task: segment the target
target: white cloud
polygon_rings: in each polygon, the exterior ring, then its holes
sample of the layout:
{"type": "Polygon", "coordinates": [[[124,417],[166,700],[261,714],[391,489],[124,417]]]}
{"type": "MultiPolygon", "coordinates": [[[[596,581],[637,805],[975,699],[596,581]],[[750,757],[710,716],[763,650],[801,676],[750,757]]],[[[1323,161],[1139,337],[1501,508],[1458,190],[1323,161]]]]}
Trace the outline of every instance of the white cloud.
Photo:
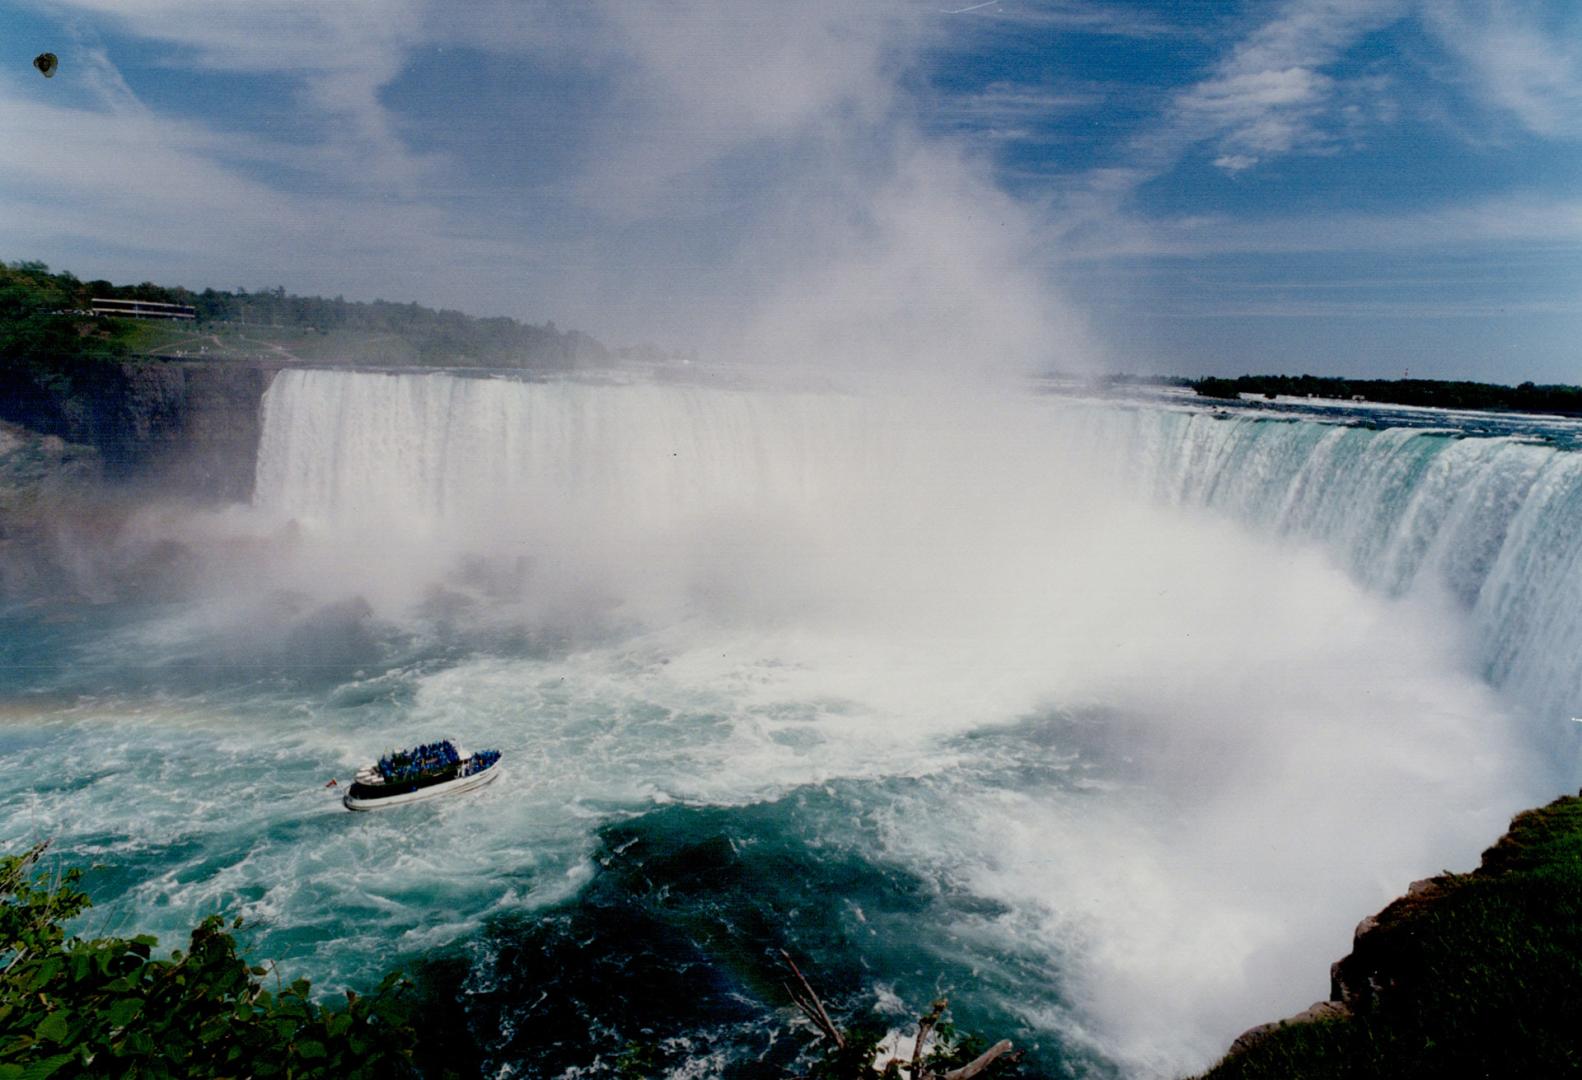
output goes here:
{"type": "Polygon", "coordinates": [[[63,0],[79,21],[158,44],[166,50],[162,61],[170,67],[281,77],[292,82],[301,105],[303,124],[323,124],[329,140],[360,167],[345,174],[377,180],[364,186],[409,190],[431,176],[432,163],[411,152],[393,130],[390,115],[378,98],[380,92],[400,71],[411,48],[427,39],[423,0],[375,0],[358,4],[304,4],[297,0],[63,0]]]}
{"type": "Polygon", "coordinates": [[[74,65],[82,70],[81,78],[87,90],[109,111],[123,115],[132,114],[147,116],[147,110],[112,61],[101,43],[80,42],[73,57],[74,65]]]}
{"type": "Polygon", "coordinates": [[[1331,212],[1251,219],[1219,215],[1197,215],[1143,222],[1119,216],[1092,231],[1069,255],[1078,259],[1161,256],[1182,257],[1235,254],[1329,252],[1382,252],[1421,249],[1479,248],[1495,250],[1539,246],[1564,249],[1582,247],[1582,200],[1531,194],[1514,194],[1495,198],[1455,202],[1399,213],[1331,212]]]}
{"type": "Polygon", "coordinates": [[[1188,20],[1173,19],[1167,14],[1140,10],[1137,4],[1098,3],[1087,0],[997,0],[992,3],[941,7],[942,13],[1002,27],[1013,33],[1045,31],[1072,32],[1128,38],[1200,37],[1203,33],[1203,21],[1212,18],[1212,12],[1192,11],[1188,20]]]}
{"type": "Polygon", "coordinates": [[[1165,124],[1145,139],[1161,167],[1171,164],[1189,148],[1208,141],[1220,150],[1215,164],[1228,171],[1241,171],[1273,156],[1331,146],[1340,123],[1337,99],[1342,84],[1322,70],[1340,58],[1361,36],[1399,18],[1404,6],[1396,0],[1302,0],[1284,5],[1276,16],[1238,43],[1207,78],[1177,95],[1168,112],[1165,124]]]}
{"type": "Polygon", "coordinates": [[[1582,138],[1582,7],[1565,3],[1544,13],[1533,7],[1486,0],[1447,0],[1423,4],[1423,20],[1447,51],[1463,63],[1474,93],[1488,104],[1512,115],[1530,132],[1544,137],[1582,138]]]}
{"type": "Polygon", "coordinates": [[[1374,121],[1388,121],[1393,115],[1384,80],[1375,73],[1343,80],[1325,72],[1363,36],[1397,21],[1407,9],[1405,0],[1289,0],[1227,50],[1203,78],[1174,92],[1154,119],[1128,140],[1126,159],[1087,172],[1080,186],[1054,198],[1050,229],[1060,243],[1087,249],[1146,250],[1157,244],[1151,224],[1130,213],[1127,206],[1137,188],[1170,172],[1191,154],[1207,146],[1212,164],[1229,175],[1241,175],[1282,154],[1332,152],[1340,135],[1353,140],[1374,121]]]}
{"type": "MultiPolygon", "coordinates": [[[[1177,92],[1159,119],[1134,139],[1127,163],[1089,174],[1082,191],[1064,196],[1057,219],[1065,259],[1080,263],[1122,260],[1136,289],[1137,260],[1195,260],[1225,256],[1361,254],[1419,259],[1438,252],[1495,261],[1518,253],[1575,251],[1582,246],[1582,204],[1566,194],[1532,190],[1457,197],[1455,185],[1431,184],[1436,197],[1399,210],[1366,211],[1341,205],[1290,215],[1190,214],[1173,219],[1147,218],[1131,202],[1136,189],[1169,173],[1191,154],[1207,149],[1207,160],[1228,176],[1251,177],[1262,164],[1289,154],[1328,154],[1365,145],[1374,133],[1397,122],[1407,108],[1421,117],[1443,107],[1444,63],[1421,54],[1341,68],[1362,38],[1415,14],[1456,59],[1481,100],[1518,116],[1529,132],[1558,136],[1581,134],[1582,7],[1540,14],[1535,7],[1488,3],[1317,2],[1284,3],[1270,18],[1227,51],[1198,82],[1177,92]]],[[[1241,303],[1231,308],[1188,297],[1177,313],[1260,318],[1283,314],[1368,318],[1501,316],[1517,311],[1499,274],[1450,298],[1347,303],[1289,298],[1278,304],[1241,303]]],[[[1529,314],[1574,315],[1582,277],[1538,274],[1532,298],[1521,309],[1529,314]]],[[[1472,136],[1452,126],[1466,119],[1448,112],[1431,120],[1460,138],[1472,136]]]]}
{"type": "Polygon", "coordinates": [[[15,214],[0,226],[0,243],[27,254],[99,252],[93,275],[132,265],[135,277],[159,277],[179,266],[191,284],[285,281],[295,288],[456,304],[469,309],[553,318],[620,341],[651,334],[670,344],[799,341],[804,354],[848,332],[865,340],[866,364],[910,350],[949,367],[952,342],[993,341],[1000,356],[1030,357],[1077,323],[1024,259],[1038,223],[955,138],[921,132],[906,77],[954,23],[933,8],[899,1],[857,7],[835,0],[791,6],[688,0],[662,6],[609,1],[575,5],[484,3],[456,9],[428,0],[388,0],[368,5],[180,0],[72,0],[73,18],[110,40],[136,40],[139,79],[154,65],[251,75],[295,97],[297,115],[267,138],[233,129],[211,104],[186,119],[137,107],[136,82],[114,93],[111,55],[103,56],[106,90],[85,108],[0,80],[0,107],[11,111],[20,136],[0,150],[0,183],[15,214]],[[424,141],[447,106],[463,121],[479,109],[501,118],[491,135],[501,146],[424,141]],[[542,103],[530,133],[511,130],[512,105],[524,95],[564,93],[569,85],[577,97],[542,103]],[[426,118],[398,113],[391,88],[416,72],[426,118]],[[532,181],[517,182],[497,165],[542,146],[532,181]],[[462,50],[458,79],[437,78],[430,62],[437,48],[462,50]],[[950,334],[917,335],[935,308],[950,312],[950,334]],[[872,298],[882,313],[855,327],[853,296],[872,298]],[[473,73],[478,50],[495,66],[492,80],[473,73]],[[792,305],[807,325],[792,336],[783,320],[792,305]]]}
{"type": "Polygon", "coordinates": [[[1001,81],[989,85],[975,93],[959,96],[937,103],[931,111],[934,121],[970,129],[984,129],[1012,123],[1024,123],[1052,118],[1097,105],[1103,100],[1103,92],[1095,86],[1074,90],[1001,81]]]}
{"type": "Polygon", "coordinates": [[[647,215],[664,212],[666,192],[720,178],[705,174],[727,157],[767,149],[780,170],[797,170],[797,155],[785,152],[802,140],[826,141],[860,126],[880,131],[889,125],[897,69],[910,59],[927,26],[898,4],[856,7],[833,0],[797,5],[734,5],[713,0],[688,0],[659,7],[608,0],[580,6],[572,17],[551,25],[524,15],[505,39],[512,47],[555,48],[570,35],[578,44],[572,60],[601,73],[611,84],[588,137],[587,168],[574,184],[587,202],[603,211],[647,215]]]}
{"type": "MultiPolygon", "coordinates": [[[[1201,83],[1175,102],[1186,123],[1223,131],[1220,147],[1253,151],[1265,155],[1281,154],[1322,139],[1314,120],[1331,95],[1333,80],[1306,67],[1239,73],[1201,83]]],[[[1231,161],[1247,160],[1246,154],[1228,155],[1231,161]]]]}

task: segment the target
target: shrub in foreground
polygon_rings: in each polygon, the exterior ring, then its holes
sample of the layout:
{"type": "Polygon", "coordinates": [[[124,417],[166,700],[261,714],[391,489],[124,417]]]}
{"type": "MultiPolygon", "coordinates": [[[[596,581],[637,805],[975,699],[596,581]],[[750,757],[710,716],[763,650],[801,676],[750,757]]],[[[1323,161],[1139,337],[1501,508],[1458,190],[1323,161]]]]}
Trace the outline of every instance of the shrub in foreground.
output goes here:
{"type": "Polygon", "coordinates": [[[415,1075],[416,1034],[408,1022],[402,995],[411,986],[398,974],[389,975],[371,997],[347,992],[345,1005],[331,1008],[313,1002],[307,979],[284,983],[268,969],[247,964],[231,932],[243,924],[210,916],[192,931],[189,948],[157,958],[152,936],[85,938],[67,935],[63,925],[91,905],[77,885],[81,871],[70,870],[52,879],[37,866],[46,846],[41,843],[22,855],[0,858],[0,1080],[44,1080],[48,1077],[398,1077],[415,1075]]]}

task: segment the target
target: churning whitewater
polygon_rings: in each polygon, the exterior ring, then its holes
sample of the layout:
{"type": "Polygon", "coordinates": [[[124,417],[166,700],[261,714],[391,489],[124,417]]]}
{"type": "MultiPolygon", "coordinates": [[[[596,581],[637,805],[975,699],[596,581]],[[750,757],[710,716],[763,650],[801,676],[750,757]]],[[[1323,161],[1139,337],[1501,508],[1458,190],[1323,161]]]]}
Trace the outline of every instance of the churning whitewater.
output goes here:
{"type": "MultiPolygon", "coordinates": [[[[471,541],[486,549],[517,529],[525,551],[558,551],[599,543],[612,526],[645,543],[674,539],[674,525],[711,517],[727,527],[753,512],[786,511],[801,525],[809,516],[848,512],[899,476],[889,472],[939,453],[934,430],[904,409],[830,395],[460,379],[444,375],[384,376],[284,371],[269,396],[255,503],[270,510],[332,522],[340,529],[397,530],[404,540],[471,533],[487,521],[496,534],[471,541]]],[[[1056,410],[1013,408],[1025,430],[991,436],[1011,456],[1042,449],[1043,460],[984,460],[984,468],[1046,476],[1079,460],[1093,477],[1174,506],[1205,507],[1282,537],[1318,542],[1364,586],[1393,597],[1417,590],[1442,590],[1467,614],[1487,676],[1551,717],[1582,706],[1582,578],[1582,457],[1529,439],[1461,438],[1453,428],[1371,428],[1174,408],[1118,408],[1075,402],[1056,410]]],[[[949,435],[975,442],[969,405],[959,417],[932,417],[949,435]]],[[[963,484],[984,485],[986,478],[959,476],[963,484]]]]}
{"type": "Polygon", "coordinates": [[[1346,951],[1352,925],[1418,876],[1471,862],[1512,811],[1576,782],[1572,716],[1582,704],[1582,457],[1553,445],[1439,429],[1381,427],[1030,394],[896,394],[286,370],[267,391],[254,504],[172,525],[202,557],[199,595],[175,603],[117,605],[97,623],[27,627],[66,661],[37,668],[30,705],[7,723],[3,767],[31,780],[0,798],[7,838],[51,836],[71,861],[94,865],[95,915],[172,936],[208,910],[238,911],[258,923],[253,949],[334,988],[406,963],[449,977],[491,1073],[597,1076],[633,1038],[662,1043],[672,1068],[739,1075],[797,1053],[769,956],[781,944],[808,958],[837,1003],[876,1009],[897,1024],[946,989],[965,1028],[1017,1040],[1049,1075],[1168,1075],[1206,1064],[1244,1027],[1325,996],[1328,963],[1346,951]],[[512,771],[480,794],[376,815],[346,815],[321,784],[386,748],[440,735],[504,751],[512,771]]]}

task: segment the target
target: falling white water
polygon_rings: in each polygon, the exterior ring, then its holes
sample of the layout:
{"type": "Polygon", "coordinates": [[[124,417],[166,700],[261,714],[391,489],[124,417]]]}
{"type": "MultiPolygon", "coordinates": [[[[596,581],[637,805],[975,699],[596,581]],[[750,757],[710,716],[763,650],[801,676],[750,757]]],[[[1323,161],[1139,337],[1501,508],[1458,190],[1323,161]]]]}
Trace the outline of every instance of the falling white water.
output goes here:
{"type": "MultiPolygon", "coordinates": [[[[1208,507],[1280,535],[1320,541],[1360,582],[1387,595],[1442,590],[1466,613],[1486,677],[1521,700],[1556,736],[1553,747],[1575,749],[1564,722],[1582,709],[1582,565],[1582,455],[1519,438],[1456,438],[1453,432],[1400,428],[1383,430],[1183,411],[1141,410],[1092,414],[1104,430],[1093,435],[1134,470],[1136,483],[1166,501],[1208,507]]],[[[1560,774],[1569,777],[1577,761],[1557,762],[1560,774]]]]}
{"type": "MultiPolygon", "coordinates": [[[[287,370],[268,392],[255,502],[261,507],[377,538],[379,548],[422,542],[533,552],[545,577],[586,572],[589,550],[603,548],[600,576],[635,557],[652,563],[638,575],[653,583],[708,532],[710,549],[766,542],[784,547],[854,520],[948,530],[968,488],[1029,504],[1060,498],[1085,500],[1071,509],[1091,511],[1095,478],[1118,494],[1143,494],[1165,504],[1205,507],[1269,533],[1321,544],[1362,584],[1387,596],[1441,591],[1465,612],[1484,675],[1551,724],[1582,711],[1582,455],[1510,438],[1456,438],[1450,432],[1400,428],[1382,430],[1181,410],[1044,402],[920,409],[839,395],[645,386],[610,386],[287,370]],[[916,518],[905,485],[944,499],[934,519],[916,518]],[[770,537],[733,532],[749,521],[784,532],[770,537]]],[[[1067,528],[1074,515],[1051,511],[1043,526],[1067,528]]]]}

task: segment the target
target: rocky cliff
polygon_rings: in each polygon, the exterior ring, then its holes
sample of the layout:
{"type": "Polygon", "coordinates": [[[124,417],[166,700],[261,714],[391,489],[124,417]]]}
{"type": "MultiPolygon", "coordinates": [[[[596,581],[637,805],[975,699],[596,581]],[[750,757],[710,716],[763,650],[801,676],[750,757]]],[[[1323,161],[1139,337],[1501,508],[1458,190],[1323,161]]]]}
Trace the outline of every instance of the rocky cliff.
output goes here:
{"type": "Polygon", "coordinates": [[[260,429],[259,409],[261,398],[279,364],[252,362],[193,362],[151,360],[120,362],[79,362],[44,373],[15,369],[0,371],[0,420],[98,450],[107,480],[152,485],[175,494],[217,501],[250,499],[260,429]]]}

